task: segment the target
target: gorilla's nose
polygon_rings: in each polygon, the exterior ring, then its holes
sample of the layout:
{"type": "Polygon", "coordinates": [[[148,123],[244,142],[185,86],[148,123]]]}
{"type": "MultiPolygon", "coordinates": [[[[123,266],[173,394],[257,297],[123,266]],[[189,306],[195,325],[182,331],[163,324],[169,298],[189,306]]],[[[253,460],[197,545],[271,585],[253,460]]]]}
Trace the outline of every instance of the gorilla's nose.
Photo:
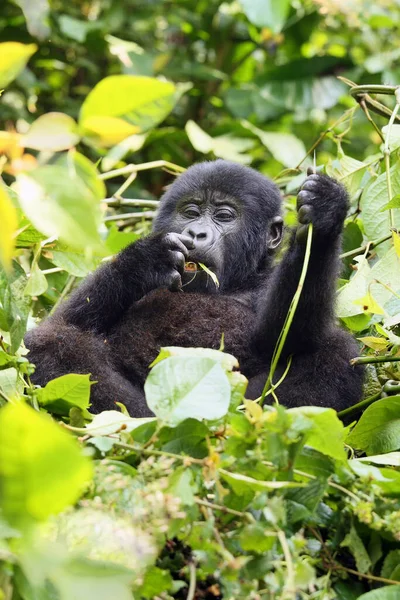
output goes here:
{"type": "Polygon", "coordinates": [[[183,235],[187,235],[193,239],[195,246],[200,246],[209,245],[212,240],[212,236],[210,232],[207,227],[196,227],[195,225],[191,225],[183,231],[183,235]]]}

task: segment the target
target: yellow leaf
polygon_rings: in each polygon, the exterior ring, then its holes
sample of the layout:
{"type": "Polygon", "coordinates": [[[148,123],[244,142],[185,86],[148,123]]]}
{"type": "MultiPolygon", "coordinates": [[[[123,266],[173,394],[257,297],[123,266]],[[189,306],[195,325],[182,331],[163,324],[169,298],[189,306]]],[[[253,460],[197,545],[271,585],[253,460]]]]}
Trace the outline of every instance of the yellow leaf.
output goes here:
{"type": "Polygon", "coordinates": [[[13,236],[18,226],[17,212],[10,199],[4,187],[0,183],[0,261],[5,269],[8,270],[11,268],[11,262],[15,245],[13,236]]]}
{"type": "Polygon", "coordinates": [[[399,258],[400,258],[400,234],[394,231],[392,233],[392,237],[395,250],[396,253],[399,258]]]}
{"type": "Polygon", "coordinates": [[[385,313],[382,307],[375,301],[370,292],[368,292],[364,297],[358,300],[354,301],[354,304],[362,306],[364,312],[384,315],[385,313]]]}
{"type": "Polygon", "coordinates": [[[257,402],[250,400],[244,400],[244,404],[246,409],[246,413],[250,420],[256,422],[262,419],[264,413],[262,408],[257,402]]]}
{"type": "Polygon", "coordinates": [[[25,66],[31,56],[36,52],[37,48],[36,44],[28,44],[28,45],[17,42],[4,42],[0,44],[0,88],[5,87],[15,79],[25,66]]]}
{"type": "Polygon", "coordinates": [[[379,351],[384,350],[386,349],[388,345],[388,341],[383,338],[376,337],[370,336],[366,336],[364,337],[356,338],[360,341],[366,346],[375,350],[379,351]]]}
{"type": "Polygon", "coordinates": [[[83,135],[93,140],[94,143],[103,147],[109,147],[119,143],[126,138],[141,131],[139,127],[131,124],[121,118],[109,116],[88,116],[81,124],[83,135]]]}

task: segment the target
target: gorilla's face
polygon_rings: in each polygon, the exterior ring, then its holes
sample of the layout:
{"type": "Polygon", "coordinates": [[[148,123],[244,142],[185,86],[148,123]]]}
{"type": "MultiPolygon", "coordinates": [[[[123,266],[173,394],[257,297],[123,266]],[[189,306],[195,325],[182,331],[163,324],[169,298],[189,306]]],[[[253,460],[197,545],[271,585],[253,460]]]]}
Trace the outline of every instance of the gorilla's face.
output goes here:
{"type": "MultiPolygon", "coordinates": [[[[153,233],[177,233],[192,241],[186,261],[197,264],[202,263],[216,275],[220,283],[220,291],[224,292],[245,289],[257,284],[257,277],[270,263],[272,253],[281,240],[282,232],[281,201],[278,189],[268,179],[249,168],[225,161],[208,162],[192,166],[169,187],[161,199],[158,213],[153,223],[153,233]]],[[[217,289],[211,277],[201,268],[186,270],[182,278],[184,291],[201,291],[213,294],[217,289]]]]}

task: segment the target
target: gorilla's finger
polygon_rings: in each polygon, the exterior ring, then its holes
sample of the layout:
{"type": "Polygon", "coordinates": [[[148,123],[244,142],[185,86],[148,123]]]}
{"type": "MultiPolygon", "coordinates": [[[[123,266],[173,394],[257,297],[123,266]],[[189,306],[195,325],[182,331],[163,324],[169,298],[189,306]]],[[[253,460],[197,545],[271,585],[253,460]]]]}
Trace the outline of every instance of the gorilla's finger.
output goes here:
{"type": "Polygon", "coordinates": [[[176,250],[182,252],[187,258],[188,254],[188,242],[184,243],[184,240],[180,239],[183,237],[191,242],[190,248],[193,248],[194,246],[191,238],[186,238],[186,236],[181,236],[178,234],[170,233],[172,234],[167,234],[166,238],[167,246],[172,250],[176,250]]]}
{"type": "Polygon", "coordinates": [[[305,243],[307,238],[308,225],[302,225],[298,227],[296,233],[296,241],[301,243],[305,243]]]}
{"type": "Polygon", "coordinates": [[[298,219],[299,223],[304,224],[308,224],[311,222],[312,218],[312,208],[310,205],[304,204],[305,205],[301,206],[298,212],[298,219]]]}
{"type": "Polygon", "coordinates": [[[179,291],[182,287],[182,282],[180,274],[176,271],[172,274],[170,281],[169,290],[172,291],[179,291]]]}
{"type": "Polygon", "coordinates": [[[310,192],[305,190],[302,190],[298,193],[297,198],[297,210],[298,210],[305,204],[310,204],[310,202],[313,198],[314,196],[309,194],[311,193],[310,192]]]}
{"type": "Polygon", "coordinates": [[[302,187],[302,190],[309,191],[315,191],[317,188],[319,184],[319,176],[317,175],[310,175],[305,181],[302,187]]]}
{"type": "Polygon", "coordinates": [[[184,270],[185,263],[185,259],[186,257],[184,253],[179,251],[170,251],[173,267],[177,269],[181,274],[184,270]]]}
{"type": "Polygon", "coordinates": [[[176,234],[177,239],[183,243],[187,248],[192,249],[194,248],[194,242],[192,238],[192,237],[182,234],[176,234]]]}

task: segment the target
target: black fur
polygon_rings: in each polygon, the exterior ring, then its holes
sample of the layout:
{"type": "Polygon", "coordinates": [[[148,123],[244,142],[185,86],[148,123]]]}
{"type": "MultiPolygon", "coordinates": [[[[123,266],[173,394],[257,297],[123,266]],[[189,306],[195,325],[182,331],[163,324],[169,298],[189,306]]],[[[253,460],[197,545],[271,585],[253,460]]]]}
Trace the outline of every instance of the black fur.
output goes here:
{"type": "Polygon", "coordinates": [[[31,361],[37,365],[33,381],[41,386],[53,378],[69,372],[90,373],[98,383],[92,386],[93,411],[113,408],[116,401],[124,403],[134,417],[150,414],[143,395],[143,385],[150,365],[162,346],[198,346],[218,348],[224,333],[225,349],[239,358],[242,372],[249,378],[248,398],[257,398],[263,389],[273,351],[298,282],[304,258],[307,223],[313,221],[314,227],[311,260],[300,302],[286,342],[277,377],[282,373],[289,355],[295,355],[288,375],[276,392],[282,404],[287,406],[316,405],[343,409],[361,399],[362,370],[350,367],[349,360],[357,354],[357,347],[351,337],[336,326],[333,309],[335,285],[339,264],[340,235],[347,209],[347,197],[343,188],[329,177],[311,174],[298,195],[299,225],[280,264],[273,269],[270,261],[281,238],[281,200],[277,188],[266,178],[249,168],[219,160],[193,166],[172,184],[162,198],[152,234],[126,248],[115,259],[92,274],[52,316],[25,336],[31,361]],[[205,263],[217,274],[220,284],[219,290],[203,271],[196,276],[183,272],[186,260],[205,263]]]}

